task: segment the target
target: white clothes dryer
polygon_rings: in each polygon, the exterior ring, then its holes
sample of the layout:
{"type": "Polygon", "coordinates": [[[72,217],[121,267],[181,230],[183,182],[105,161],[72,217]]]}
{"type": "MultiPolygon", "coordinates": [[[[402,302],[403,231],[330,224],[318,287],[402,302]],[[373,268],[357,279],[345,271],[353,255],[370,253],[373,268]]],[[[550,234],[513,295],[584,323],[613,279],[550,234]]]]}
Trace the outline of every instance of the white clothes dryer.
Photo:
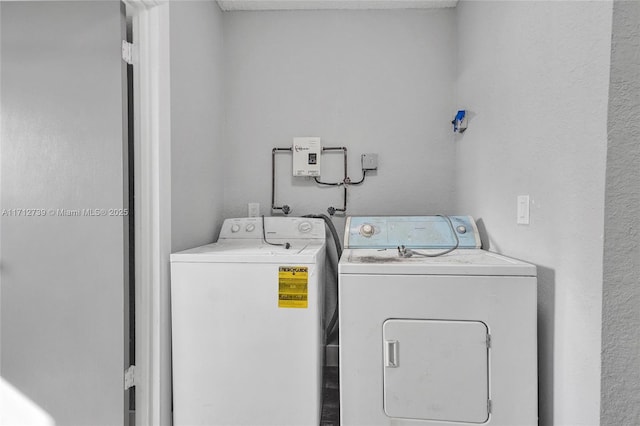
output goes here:
{"type": "Polygon", "coordinates": [[[322,219],[281,217],[228,219],[224,221],[218,242],[171,255],[172,342],[174,425],[179,426],[210,425],[318,425],[321,411],[323,348],[323,294],[325,251],[325,225],[322,219]]]}
{"type": "Polygon", "coordinates": [[[494,426],[520,426],[537,425],[537,324],[536,267],[532,265],[480,249],[480,241],[475,223],[469,216],[398,216],[394,217],[349,217],[346,223],[344,249],[339,265],[340,392],[342,426],[457,425],[484,424],[494,426]]]}

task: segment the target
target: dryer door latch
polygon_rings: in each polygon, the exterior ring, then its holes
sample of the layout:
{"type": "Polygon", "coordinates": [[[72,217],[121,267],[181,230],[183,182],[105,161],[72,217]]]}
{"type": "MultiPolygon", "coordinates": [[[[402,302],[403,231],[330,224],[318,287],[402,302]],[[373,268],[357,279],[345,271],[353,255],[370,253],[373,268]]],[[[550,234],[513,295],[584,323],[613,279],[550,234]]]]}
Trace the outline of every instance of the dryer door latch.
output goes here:
{"type": "Polygon", "coordinates": [[[390,368],[398,368],[398,340],[390,340],[392,341],[387,340],[385,343],[385,367],[390,368]]]}

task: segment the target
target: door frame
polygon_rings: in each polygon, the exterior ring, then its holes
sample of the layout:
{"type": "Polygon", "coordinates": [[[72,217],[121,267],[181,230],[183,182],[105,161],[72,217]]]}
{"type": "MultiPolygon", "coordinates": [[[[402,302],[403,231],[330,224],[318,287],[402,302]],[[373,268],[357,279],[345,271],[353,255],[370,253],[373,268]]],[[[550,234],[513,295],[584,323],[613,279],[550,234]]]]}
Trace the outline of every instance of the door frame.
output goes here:
{"type": "Polygon", "coordinates": [[[127,13],[132,19],[134,50],[134,131],[135,219],[135,302],[136,352],[135,389],[136,402],[135,419],[136,425],[172,425],[170,280],[171,222],[171,133],[170,118],[169,3],[158,0],[123,0],[127,8],[127,13]]]}

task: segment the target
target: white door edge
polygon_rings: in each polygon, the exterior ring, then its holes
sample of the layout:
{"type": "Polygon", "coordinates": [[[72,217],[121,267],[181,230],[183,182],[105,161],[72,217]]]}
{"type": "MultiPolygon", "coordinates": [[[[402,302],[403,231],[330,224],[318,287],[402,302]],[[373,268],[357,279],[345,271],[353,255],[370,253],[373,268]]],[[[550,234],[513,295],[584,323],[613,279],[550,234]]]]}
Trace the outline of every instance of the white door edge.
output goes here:
{"type": "Polygon", "coordinates": [[[135,186],[135,204],[136,288],[135,293],[136,315],[136,372],[137,378],[135,423],[141,425],[171,425],[171,354],[169,264],[171,241],[170,94],[169,29],[169,4],[155,0],[123,0],[132,19],[134,44],[138,54],[134,68],[135,186]]]}

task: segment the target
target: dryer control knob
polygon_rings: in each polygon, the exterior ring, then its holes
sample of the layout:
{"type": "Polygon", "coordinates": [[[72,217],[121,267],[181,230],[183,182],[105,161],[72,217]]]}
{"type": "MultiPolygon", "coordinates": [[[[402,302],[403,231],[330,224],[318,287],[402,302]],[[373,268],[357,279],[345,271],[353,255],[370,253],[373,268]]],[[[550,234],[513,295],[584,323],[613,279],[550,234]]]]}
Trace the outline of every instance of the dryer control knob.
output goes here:
{"type": "Polygon", "coordinates": [[[374,235],[375,231],[375,229],[373,225],[369,224],[363,224],[360,228],[360,234],[365,237],[370,237],[374,235]]]}
{"type": "Polygon", "coordinates": [[[237,224],[233,224],[231,227],[231,231],[232,233],[236,233],[240,230],[240,226],[237,224]]]}
{"type": "Polygon", "coordinates": [[[307,233],[311,231],[312,229],[312,225],[310,222],[304,221],[305,222],[301,222],[298,226],[298,230],[302,233],[307,233]]]}
{"type": "Polygon", "coordinates": [[[255,225],[252,223],[248,224],[247,223],[246,229],[245,227],[246,232],[253,232],[255,229],[255,225]]]}
{"type": "Polygon", "coordinates": [[[456,229],[458,233],[462,234],[466,233],[467,230],[465,226],[463,225],[459,225],[456,229]]]}

